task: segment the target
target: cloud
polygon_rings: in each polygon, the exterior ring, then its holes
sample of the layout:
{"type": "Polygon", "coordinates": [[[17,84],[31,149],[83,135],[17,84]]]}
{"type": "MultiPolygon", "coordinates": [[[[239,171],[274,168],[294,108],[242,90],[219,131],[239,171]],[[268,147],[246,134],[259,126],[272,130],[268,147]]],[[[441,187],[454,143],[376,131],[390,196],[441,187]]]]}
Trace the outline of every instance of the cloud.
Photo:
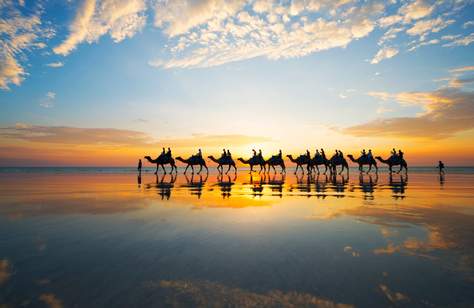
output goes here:
{"type": "Polygon", "coordinates": [[[295,292],[289,292],[285,293],[280,290],[271,290],[265,293],[255,293],[248,290],[232,287],[219,283],[208,281],[176,280],[162,280],[158,282],[150,281],[146,284],[146,291],[156,294],[158,290],[162,289],[167,290],[167,296],[166,301],[174,303],[178,306],[190,305],[191,306],[212,306],[216,307],[227,306],[263,307],[261,306],[280,307],[326,307],[349,308],[355,306],[347,304],[334,302],[328,299],[315,296],[311,294],[295,292]]]}
{"type": "Polygon", "coordinates": [[[453,21],[455,20],[444,20],[440,17],[439,17],[435,19],[426,20],[422,20],[417,22],[410,28],[406,31],[406,33],[412,36],[423,36],[427,34],[428,33],[432,32],[436,33],[445,28],[449,25],[455,22],[453,21]]]}
{"type": "Polygon", "coordinates": [[[63,306],[62,301],[56,297],[57,296],[51,293],[44,293],[39,296],[39,300],[43,302],[50,308],[62,308],[63,306]]]}
{"type": "MultiPolygon", "coordinates": [[[[334,48],[343,48],[353,41],[365,37],[376,28],[376,19],[383,11],[384,6],[380,3],[369,3],[358,7],[354,6],[341,11],[339,16],[320,17],[308,14],[316,8],[317,1],[296,2],[289,6],[285,6],[271,2],[256,2],[245,10],[238,11],[242,5],[240,1],[230,3],[225,1],[209,1],[192,3],[188,1],[160,2],[159,6],[161,10],[155,25],[163,28],[173,42],[166,50],[167,57],[153,60],[148,63],[152,66],[166,69],[175,68],[195,68],[210,67],[257,57],[265,57],[272,60],[299,57],[334,48]],[[211,13],[218,10],[222,13],[217,14],[211,13]]],[[[323,1],[317,8],[329,13],[344,6],[349,1],[323,1]]]]}
{"type": "Polygon", "coordinates": [[[474,21],[467,21],[469,22],[465,22],[462,27],[465,29],[469,28],[470,27],[474,26],[474,21]]]}
{"type": "Polygon", "coordinates": [[[474,66],[465,66],[456,68],[450,70],[451,73],[462,73],[467,72],[474,71],[474,66]]]}
{"type": "Polygon", "coordinates": [[[37,143],[63,144],[94,145],[111,146],[128,145],[146,145],[153,141],[151,137],[144,133],[135,131],[109,128],[82,128],[59,126],[45,126],[29,125],[20,123],[12,127],[0,127],[0,138],[12,140],[19,140],[37,143]]]}
{"type": "Polygon", "coordinates": [[[212,20],[209,24],[214,27],[220,27],[220,22],[230,16],[233,16],[246,2],[242,0],[204,0],[200,1],[182,0],[174,1],[158,1],[155,10],[155,26],[164,28],[165,33],[172,37],[181,34],[185,33],[192,28],[208,22],[212,20]]]}
{"type": "Polygon", "coordinates": [[[7,282],[11,275],[11,267],[9,261],[6,259],[0,259],[0,286],[7,282]]]}
{"type": "Polygon", "coordinates": [[[433,12],[434,8],[434,6],[429,4],[427,1],[421,0],[416,0],[414,1],[406,4],[402,6],[399,10],[399,14],[403,16],[405,24],[406,23],[407,23],[411,21],[411,20],[415,20],[423,18],[428,16],[433,12]]]}
{"type": "Polygon", "coordinates": [[[91,0],[86,0],[81,7],[78,8],[75,18],[69,27],[69,36],[59,45],[53,48],[54,53],[62,55],[67,55],[83,42],[92,43],[96,41],[102,36],[106,34],[110,35],[114,42],[119,42],[128,37],[132,37],[144,27],[146,21],[146,17],[144,13],[146,9],[145,0],[105,0],[101,1],[91,0]]]}
{"type": "Polygon", "coordinates": [[[463,46],[467,46],[474,42],[474,33],[471,33],[471,34],[463,36],[459,35],[455,36],[446,36],[444,37],[445,39],[451,41],[442,45],[444,46],[442,47],[452,47],[463,46]]]}
{"type": "Polygon", "coordinates": [[[372,64],[376,64],[385,59],[388,59],[393,57],[399,53],[398,49],[397,49],[393,47],[382,47],[373,58],[370,63],[372,64]]]}
{"type": "Polygon", "coordinates": [[[414,105],[418,105],[422,107],[424,112],[415,117],[403,117],[380,119],[343,129],[344,133],[356,136],[369,136],[376,137],[387,136],[410,137],[437,138],[443,138],[448,137],[456,133],[474,129],[474,92],[468,92],[453,88],[446,88],[432,92],[405,92],[394,94],[375,92],[370,95],[386,100],[395,100],[402,104],[414,105]]]}
{"type": "Polygon", "coordinates": [[[270,142],[274,141],[270,138],[259,136],[253,136],[234,134],[236,135],[200,135],[196,134],[189,138],[176,138],[160,139],[157,143],[176,147],[190,147],[188,146],[197,147],[219,147],[224,144],[228,144],[231,140],[233,146],[239,146],[251,144],[256,143],[263,143],[270,142]]]}
{"type": "Polygon", "coordinates": [[[43,26],[40,17],[41,13],[40,9],[33,7],[29,10],[30,15],[24,15],[11,0],[0,1],[0,89],[8,90],[11,84],[20,85],[27,74],[21,62],[26,59],[26,53],[31,50],[46,47],[42,40],[49,38],[54,34],[50,29],[43,26]]]}
{"type": "Polygon", "coordinates": [[[45,98],[42,99],[40,103],[40,106],[44,108],[50,108],[54,107],[55,100],[56,96],[56,93],[51,91],[46,93],[45,98]]]}
{"type": "Polygon", "coordinates": [[[58,62],[54,62],[46,64],[46,66],[53,68],[59,68],[64,66],[64,63],[59,61],[58,62]]]}

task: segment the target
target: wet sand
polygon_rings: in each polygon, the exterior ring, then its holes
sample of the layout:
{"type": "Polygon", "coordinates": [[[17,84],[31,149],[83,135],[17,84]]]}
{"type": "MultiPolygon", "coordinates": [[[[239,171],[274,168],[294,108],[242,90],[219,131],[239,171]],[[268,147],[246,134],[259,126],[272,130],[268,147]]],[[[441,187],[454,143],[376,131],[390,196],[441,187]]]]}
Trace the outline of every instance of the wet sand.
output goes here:
{"type": "Polygon", "coordinates": [[[474,175],[470,172],[449,173],[443,178],[432,172],[410,172],[407,176],[395,174],[391,177],[386,173],[361,177],[351,170],[350,177],[303,176],[272,174],[264,176],[244,172],[220,176],[213,171],[207,176],[156,176],[146,172],[140,179],[134,173],[64,172],[0,172],[0,305],[69,307],[192,306],[313,306],[330,307],[340,305],[364,307],[406,306],[474,306],[474,175]]]}

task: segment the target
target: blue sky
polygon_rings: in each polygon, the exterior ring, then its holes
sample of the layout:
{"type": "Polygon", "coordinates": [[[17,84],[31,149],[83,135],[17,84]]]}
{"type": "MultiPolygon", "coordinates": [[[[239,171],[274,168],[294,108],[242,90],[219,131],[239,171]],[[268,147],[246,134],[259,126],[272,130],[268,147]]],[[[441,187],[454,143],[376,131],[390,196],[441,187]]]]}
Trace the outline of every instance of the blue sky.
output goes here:
{"type": "MultiPolygon", "coordinates": [[[[450,146],[461,138],[470,138],[474,126],[461,124],[474,118],[472,86],[474,43],[474,5],[472,1],[329,1],[325,0],[265,1],[186,0],[168,1],[123,0],[45,1],[4,1],[0,3],[1,12],[0,37],[3,48],[0,55],[0,125],[4,133],[0,133],[0,143],[6,147],[18,140],[32,146],[43,141],[30,139],[36,127],[50,127],[118,129],[146,134],[153,144],[182,144],[182,140],[199,143],[199,136],[234,135],[255,137],[255,143],[240,144],[243,151],[268,138],[267,148],[272,151],[281,146],[302,151],[310,141],[331,147],[359,145],[361,136],[374,137],[365,141],[381,148],[396,143],[415,147],[421,137],[427,143],[440,139],[450,146]],[[427,121],[436,128],[423,134],[414,129],[427,121]],[[447,101],[452,108],[446,111],[438,102],[447,101]]],[[[107,144],[110,132],[104,132],[103,143],[107,144]]]]}

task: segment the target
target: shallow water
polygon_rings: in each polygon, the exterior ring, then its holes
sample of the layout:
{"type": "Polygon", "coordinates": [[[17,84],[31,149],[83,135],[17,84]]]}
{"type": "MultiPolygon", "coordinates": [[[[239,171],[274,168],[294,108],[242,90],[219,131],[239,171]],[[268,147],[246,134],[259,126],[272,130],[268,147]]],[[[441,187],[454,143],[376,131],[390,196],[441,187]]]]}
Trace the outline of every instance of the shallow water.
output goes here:
{"type": "Polygon", "coordinates": [[[351,169],[350,177],[302,176],[273,174],[262,176],[241,171],[237,175],[219,176],[213,171],[207,176],[156,176],[145,172],[140,179],[129,170],[103,169],[72,170],[52,169],[1,169],[0,177],[0,305],[19,306],[81,307],[180,306],[330,306],[343,305],[363,307],[406,306],[474,306],[474,173],[469,169],[456,170],[442,178],[428,169],[411,171],[407,176],[395,174],[391,177],[386,173],[361,177],[351,169]]]}

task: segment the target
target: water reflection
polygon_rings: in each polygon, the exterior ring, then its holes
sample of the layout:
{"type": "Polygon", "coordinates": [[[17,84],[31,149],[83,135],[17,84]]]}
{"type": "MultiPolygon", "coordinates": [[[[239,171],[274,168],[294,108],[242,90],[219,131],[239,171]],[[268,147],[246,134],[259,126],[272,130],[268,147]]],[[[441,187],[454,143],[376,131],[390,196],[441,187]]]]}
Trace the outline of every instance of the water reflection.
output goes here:
{"type": "MultiPolygon", "coordinates": [[[[233,195],[245,195],[256,198],[268,197],[303,196],[309,198],[314,197],[323,199],[328,197],[343,198],[348,196],[361,198],[365,200],[374,200],[378,194],[384,193],[387,189],[391,191],[392,199],[402,199],[406,197],[406,190],[408,186],[408,175],[400,174],[381,176],[377,174],[361,174],[351,177],[344,174],[338,175],[312,174],[299,174],[288,176],[279,173],[265,174],[236,174],[228,175],[218,173],[214,175],[205,174],[201,175],[157,175],[154,181],[145,185],[145,191],[156,191],[164,199],[169,200],[172,192],[181,193],[185,192],[200,199],[204,194],[212,194],[217,188],[223,199],[229,198],[233,195]]],[[[444,178],[440,180],[440,185],[444,184],[444,178]]],[[[141,176],[138,180],[139,188],[141,183],[141,176]]],[[[149,176],[144,179],[151,179],[149,176]]]]}
{"type": "Polygon", "coordinates": [[[171,196],[172,189],[174,188],[174,184],[177,178],[178,177],[176,173],[175,174],[171,173],[172,174],[159,174],[155,175],[155,182],[146,184],[145,190],[155,190],[161,198],[162,200],[164,199],[169,200],[171,196]]]}

